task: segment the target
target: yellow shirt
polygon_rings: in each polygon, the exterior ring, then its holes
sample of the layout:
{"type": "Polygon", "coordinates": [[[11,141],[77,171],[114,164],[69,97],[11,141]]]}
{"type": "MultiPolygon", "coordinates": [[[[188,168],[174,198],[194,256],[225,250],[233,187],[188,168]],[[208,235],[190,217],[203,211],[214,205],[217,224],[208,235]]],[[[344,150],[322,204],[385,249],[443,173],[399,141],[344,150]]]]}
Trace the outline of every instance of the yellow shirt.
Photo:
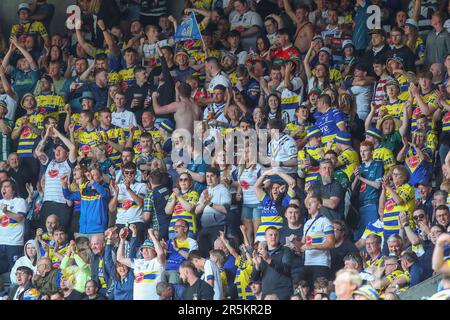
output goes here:
{"type": "Polygon", "coordinates": [[[349,179],[350,180],[354,170],[360,165],[359,156],[357,152],[350,147],[340,153],[338,157],[338,168],[339,168],[346,174],[349,179]]]}

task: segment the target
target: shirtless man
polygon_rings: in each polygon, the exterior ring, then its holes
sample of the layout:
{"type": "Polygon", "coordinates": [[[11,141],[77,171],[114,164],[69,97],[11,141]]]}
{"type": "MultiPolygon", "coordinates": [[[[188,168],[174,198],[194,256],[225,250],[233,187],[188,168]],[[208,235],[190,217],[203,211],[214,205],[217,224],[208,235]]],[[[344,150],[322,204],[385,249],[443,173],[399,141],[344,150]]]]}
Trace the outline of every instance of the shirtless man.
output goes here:
{"type": "Polygon", "coordinates": [[[303,55],[307,53],[311,42],[314,35],[314,30],[313,25],[309,22],[308,17],[308,12],[307,7],[302,6],[296,7],[295,12],[293,9],[289,1],[290,0],[283,0],[284,6],[287,13],[292,20],[295,24],[297,28],[295,32],[294,39],[294,45],[303,55]]]}
{"type": "Polygon", "coordinates": [[[188,130],[193,135],[194,122],[200,120],[202,113],[201,109],[197,106],[191,98],[191,93],[192,89],[187,83],[183,82],[178,82],[175,87],[176,93],[176,101],[167,105],[163,106],[159,106],[158,99],[159,93],[155,92],[152,94],[153,108],[156,115],[166,114],[171,113],[175,113],[174,117],[176,124],[176,129],[184,129],[188,130]]]}

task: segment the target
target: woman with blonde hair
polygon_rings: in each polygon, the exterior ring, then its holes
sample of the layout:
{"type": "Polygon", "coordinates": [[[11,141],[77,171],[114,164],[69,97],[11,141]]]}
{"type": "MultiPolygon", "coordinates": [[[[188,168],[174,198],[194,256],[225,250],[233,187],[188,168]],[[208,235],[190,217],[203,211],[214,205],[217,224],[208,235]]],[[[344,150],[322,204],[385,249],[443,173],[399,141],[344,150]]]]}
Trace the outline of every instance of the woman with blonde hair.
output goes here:
{"type": "Polygon", "coordinates": [[[341,93],[338,98],[338,108],[346,115],[348,127],[350,128],[350,132],[352,137],[352,144],[359,153],[359,148],[360,142],[364,140],[364,121],[360,119],[356,111],[356,104],[355,100],[353,96],[347,93],[341,93]]]}
{"type": "Polygon", "coordinates": [[[406,46],[410,48],[415,55],[415,65],[418,66],[422,65],[424,63],[425,55],[425,45],[423,39],[419,35],[417,22],[413,19],[407,19],[405,24],[405,28],[406,46]]]}

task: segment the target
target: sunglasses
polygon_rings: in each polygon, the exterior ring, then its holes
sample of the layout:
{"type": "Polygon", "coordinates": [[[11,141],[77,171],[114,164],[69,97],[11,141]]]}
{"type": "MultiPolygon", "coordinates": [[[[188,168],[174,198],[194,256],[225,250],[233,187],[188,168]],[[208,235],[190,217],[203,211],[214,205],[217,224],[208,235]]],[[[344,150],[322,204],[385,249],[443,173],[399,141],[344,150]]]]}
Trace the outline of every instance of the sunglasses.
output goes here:
{"type": "Polygon", "coordinates": [[[186,182],[190,180],[187,178],[180,178],[179,181],[182,182],[186,182]]]}
{"type": "Polygon", "coordinates": [[[413,220],[418,221],[416,220],[421,220],[425,218],[425,215],[424,214],[420,214],[420,215],[415,216],[414,215],[413,220]]]}
{"type": "Polygon", "coordinates": [[[124,171],[123,174],[126,175],[131,175],[135,174],[135,171],[124,171]]]}

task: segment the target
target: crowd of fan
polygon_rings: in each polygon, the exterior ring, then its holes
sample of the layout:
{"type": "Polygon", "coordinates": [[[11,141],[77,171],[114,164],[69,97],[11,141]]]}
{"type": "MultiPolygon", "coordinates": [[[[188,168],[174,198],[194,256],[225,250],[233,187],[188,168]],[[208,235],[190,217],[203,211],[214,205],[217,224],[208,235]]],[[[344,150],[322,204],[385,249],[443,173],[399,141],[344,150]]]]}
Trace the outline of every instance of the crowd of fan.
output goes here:
{"type": "Polygon", "coordinates": [[[396,300],[410,288],[440,273],[442,277],[432,299],[448,299],[450,292],[450,209],[450,1],[424,0],[399,1],[364,0],[187,0],[178,20],[168,13],[168,0],[74,0],[81,9],[81,19],[57,27],[52,21],[56,7],[42,0],[19,4],[16,22],[9,33],[0,31],[0,293],[5,300],[278,300],[377,299],[396,300]],[[202,38],[195,37],[195,23],[191,25],[192,39],[180,40],[176,30],[195,15],[202,38]],[[379,26],[369,27],[374,14],[379,26]]]}

